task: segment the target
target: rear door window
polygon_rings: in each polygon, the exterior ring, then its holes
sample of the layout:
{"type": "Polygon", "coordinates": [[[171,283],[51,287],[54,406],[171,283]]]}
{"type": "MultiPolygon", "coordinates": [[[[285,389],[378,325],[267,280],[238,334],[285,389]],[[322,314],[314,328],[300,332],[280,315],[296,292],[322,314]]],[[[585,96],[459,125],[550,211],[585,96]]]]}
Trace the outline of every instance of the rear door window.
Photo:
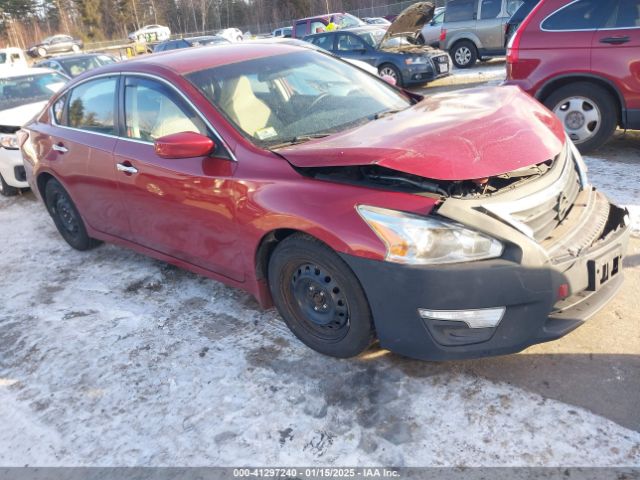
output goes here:
{"type": "Polygon", "coordinates": [[[68,106],[68,125],[75,128],[94,132],[115,135],[115,114],[117,83],[117,78],[102,78],[83,83],[71,91],[68,106]]]}
{"type": "Polygon", "coordinates": [[[476,0],[453,0],[448,2],[445,14],[445,22],[469,21],[474,19],[475,15],[476,0]]]}
{"type": "Polygon", "coordinates": [[[481,0],[481,9],[480,11],[481,19],[493,19],[497,18],[501,11],[501,6],[502,0],[481,0]]]}
{"type": "Polygon", "coordinates": [[[593,30],[604,27],[611,17],[613,9],[610,1],[594,0],[580,0],[569,4],[553,13],[542,22],[541,29],[548,31],[556,31],[593,30]]]}
{"type": "Polygon", "coordinates": [[[615,28],[640,28],[640,2],[637,0],[620,0],[617,16],[614,24],[615,28]]]}

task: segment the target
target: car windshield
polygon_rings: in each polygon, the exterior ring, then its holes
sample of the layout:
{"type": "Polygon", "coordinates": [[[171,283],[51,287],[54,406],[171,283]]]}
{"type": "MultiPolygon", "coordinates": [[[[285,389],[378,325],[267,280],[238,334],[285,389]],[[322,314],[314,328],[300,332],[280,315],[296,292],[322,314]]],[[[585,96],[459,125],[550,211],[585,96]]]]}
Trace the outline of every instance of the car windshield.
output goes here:
{"type": "Polygon", "coordinates": [[[409,99],[383,81],[331,56],[313,51],[304,51],[241,62],[191,73],[187,77],[240,131],[254,143],[264,148],[272,148],[282,144],[302,142],[312,137],[328,135],[372,121],[381,113],[406,109],[411,103],[409,99]]]}
{"type": "Polygon", "coordinates": [[[411,45],[411,44],[406,37],[402,36],[390,38],[381,43],[386,33],[386,29],[376,29],[374,30],[356,31],[355,33],[365,41],[366,43],[375,48],[386,47],[384,48],[393,47],[398,47],[404,45],[411,45]]]}
{"type": "Polygon", "coordinates": [[[90,56],[88,57],[83,57],[66,59],[62,58],[58,59],[59,62],[68,73],[74,78],[84,72],[98,67],[104,65],[116,62],[108,56],[90,56]]]}
{"type": "Polygon", "coordinates": [[[0,110],[3,110],[29,104],[47,100],[65,84],[67,80],[63,75],[53,73],[35,74],[4,78],[0,78],[0,110]]]}

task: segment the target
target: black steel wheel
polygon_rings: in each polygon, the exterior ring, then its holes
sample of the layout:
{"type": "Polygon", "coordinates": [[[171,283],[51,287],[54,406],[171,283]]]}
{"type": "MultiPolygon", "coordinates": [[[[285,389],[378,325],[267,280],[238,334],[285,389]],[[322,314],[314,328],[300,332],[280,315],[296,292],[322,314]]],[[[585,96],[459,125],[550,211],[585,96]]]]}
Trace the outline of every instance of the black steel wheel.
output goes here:
{"type": "Polygon", "coordinates": [[[353,273],[340,257],[323,243],[309,236],[297,234],[287,238],[278,245],[270,258],[268,270],[269,285],[275,304],[291,331],[305,344],[318,352],[335,357],[346,358],[358,355],[369,347],[373,340],[373,330],[371,314],[367,300],[358,280],[353,273]]]}
{"type": "Polygon", "coordinates": [[[87,232],[82,219],[76,207],[67,192],[57,180],[52,179],[47,182],[45,189],[45,203],[50,214],[59,232],[70,246],[78,250],[88,250],[100,244],[100,242],[88,236],[87,232]]]}

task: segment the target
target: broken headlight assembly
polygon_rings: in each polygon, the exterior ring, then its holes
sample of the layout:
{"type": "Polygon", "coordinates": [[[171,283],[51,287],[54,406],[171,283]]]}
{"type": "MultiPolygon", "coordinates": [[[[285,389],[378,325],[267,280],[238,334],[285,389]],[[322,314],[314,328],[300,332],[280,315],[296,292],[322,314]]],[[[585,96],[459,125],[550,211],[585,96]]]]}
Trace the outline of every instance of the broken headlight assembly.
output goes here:
{"type": "Polygon", "coordinates": [[[403,212],[376,207],[361,205],[356,208],[359,214],[386,246],[387,250],[385,260],[396,263],[416,265],[449,264],[497,258],[502,255],[505,246],[498,240],[469,229],[459,224],[429,217],[424,217],[403,212]]]}

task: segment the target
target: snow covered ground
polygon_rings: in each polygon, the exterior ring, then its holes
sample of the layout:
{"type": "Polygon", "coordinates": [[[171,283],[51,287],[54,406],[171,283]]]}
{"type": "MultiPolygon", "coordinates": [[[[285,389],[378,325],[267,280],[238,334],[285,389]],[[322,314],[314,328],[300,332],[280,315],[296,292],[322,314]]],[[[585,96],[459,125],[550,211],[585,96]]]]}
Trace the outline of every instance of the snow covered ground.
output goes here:
{"type": "MultiPolygon", "coordinates": [[[[13,199],[0,198],[0,291],[2,295],[0,330],[0,465],[174,465],[178,466],[237,465],[349,465],[440,466],[449,465],[640,466],[640,433],[570,404],[562,403],[523,389],[450,368],[443,371],[433,364],[409,361],[376,349],[361,359],[341,361],[320,356],[298,343],[273,310],[261,312],[252,298],[239,291],[108,244],[86,253],[73,251],[61,240],[43,206],[29,194],[13,199]]],[[[637,165],[615,166],[590,158],[591,178],[621,202],[639,207],[637,165]]]]}

